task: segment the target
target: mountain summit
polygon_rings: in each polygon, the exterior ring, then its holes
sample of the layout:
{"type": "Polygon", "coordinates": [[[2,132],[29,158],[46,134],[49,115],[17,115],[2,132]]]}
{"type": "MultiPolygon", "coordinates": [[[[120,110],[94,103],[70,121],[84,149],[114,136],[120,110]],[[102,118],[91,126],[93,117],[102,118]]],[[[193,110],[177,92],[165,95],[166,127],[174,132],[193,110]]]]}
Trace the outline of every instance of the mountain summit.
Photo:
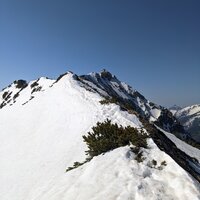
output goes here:
{"type": "Polygon", "coordinates": [[[19,80],[15,81],[9,86],[0,92],[0,186],[0,199],[7,200],[95,200],[107,200],[150,199],[154,200],[159,199],[188,199],[199,200],[200,190],[199,184],[200,180],[200,150],[189,145],[176,137],[172,133],[183,131],[182,127],[178,121],[168,109],[150,102],[140,93],[104,69],[99,73],[95,73],[79,76],[71,72],[60,75],[56,81],[44,77],[30,82],[19,80]],[[131,144],[123,145],[93,157],[89,161],[85,152],[89,149],[82,136],[92,135],[91,131],[97,130],[96,125],[109,119],[113,125],[129,130],[127,126],[148,135],[147,148],[135,146],[131,144]],[[74,165],[79,167],[66,172],[66,169],[74,165]],[[80,166],[78,162],[85,163],[80,166]]]}

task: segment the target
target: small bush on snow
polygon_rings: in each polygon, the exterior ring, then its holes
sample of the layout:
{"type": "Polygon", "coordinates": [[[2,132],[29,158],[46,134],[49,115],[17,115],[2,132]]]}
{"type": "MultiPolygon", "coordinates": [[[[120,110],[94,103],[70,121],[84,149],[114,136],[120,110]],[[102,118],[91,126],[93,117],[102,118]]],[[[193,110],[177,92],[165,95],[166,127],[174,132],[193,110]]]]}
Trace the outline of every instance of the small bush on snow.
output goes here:
{"type": "Polygon", "coordinates": [[[85,153],[91,157],[93,157],[119,147],[129,145],[131,142],[134,146],[138,147],[142,147],[146,148],[147,146],[147,142],[146,140],[148,136],[141,131],[140,132],[135,128],[129,126],[125,127],[119,126],[116,124],[112,124],[110,120],[105,120],[107,121],[100,123],[99,121],[96,126],[92,128],[93,132],[89,132],[87,136],[83,136],[84,142],[87,142],[86,143],[88,147],[88,151],[85,153]]]}
{"type": "Polygon", "coordinates": [[[100,101],[99,101],[102,105],[106,104],[110,104],[111,103],[117,104],[119,101],[117,98],[113,97],[109,98],[108,97],[104,99],[100,101]]]}
{"type": "Polygon", "coordinates": [[[97,125],[92,128],[93,132],[89,132],[87,136],[83,136],[84,142],[87,142],[86,143],[88,147],[88,151],[86,151],[86,153],[89,157],[85,161],[81,163],[77,162],[74,163],[73,167],[66,168],[66,172],[76,168],[88,162],[95,156],[97,156],[103,153],[105,153],[116,148],[128,145],[131,143],[136,147],[132,148],[133,152],[136,151],[136,158],[135,158],[138,162],[142,162],[144,160],[143,155],[141,150],[140,152],[140,147],[148,148],[147,147],[147,142],[146,140],[148,136],[143,132],[139,131],[135,128],[129,126],[125,127],[120,126],[116,124],[112,124],[110,120],[107,119],[105,122],[98,122],[97,125]]]}

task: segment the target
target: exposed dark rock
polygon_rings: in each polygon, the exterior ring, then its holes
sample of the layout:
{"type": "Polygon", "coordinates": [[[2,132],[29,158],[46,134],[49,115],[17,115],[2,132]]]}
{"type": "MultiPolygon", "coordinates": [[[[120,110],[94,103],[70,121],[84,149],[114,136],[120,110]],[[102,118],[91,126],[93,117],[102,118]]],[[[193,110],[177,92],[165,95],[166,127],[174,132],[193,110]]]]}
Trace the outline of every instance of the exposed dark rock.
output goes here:
{"type": "Polygon", "coordinates": [[[200,164],[197,160],[197,159],[191,157],[184,152],[177,148],[175,144],[162,132],[159,130],[155,128],[152,128],[152,130],[148,130],[151,134],[151,136],[152,138],[159,148],[170,156],[184,169],[188,172],[199,182],[200,182],[200,164]]]}
{"type": "Polygon", "coordinates": [[[38,86],[39,85],[37,81],[36,81],[32,83],[30,87],[33,88],[38,86]]]}
{"type": "Polygon", "coordinates": [[[13,96],[13,100],[15,100],[18,96],[19,98],[19,92],[17,93],[13,96]]]}
{"type": "Polygon", "coordinates": [[[158,119],[155,123],[159,126],[163,128],[165,130],[171,132],[180,132],[185,133],[185,131],[183,127],[179,122],[168,109],[162,109],[161,114],[158,119]]]}
{"type": "Polygon", "coordinates": [[[111,73],[104,69],[103,71],[102,69],[102,72],[100,74],[101,77],[109,80],[110,81],[113,77],[111,73]]]}
{"type": "Polygon", "coordinates": [[[5,99],[8,94],[8,92],[4,92],[2,96],[3,99],[5,99]]]}
{"type": "Polygon", "coordinates": [[[36,88],[34,88],[31,92],[32,95],[35,91],[36,92],[43,90],[42,89],[42,87],[40,86],[36,88]]]}
{"type": "Polygon", "coordinates": [[[10,99],[12,92],[4,92],[2,96],[2,98],[6,101],[8,101],[10,99]]]}
{"type": "Polygon", "coordinates": [[[2,109],[6,104],[7,103],[3,102],[0,104],[0,109],[2,109]]]}
{"type": "MultiPolygon", "coordinates": [[[[125,89],[121,82],[114,76],[109,72],[105,70],[101,71],[98,75],[98,73],[94,73],[89,75],[84,75],[79,77],[80,80],[87,90],[93,90],[97,92],[105,98],[108,99],[117,99],[117,104],[124,110],[126,110],[131,113],[139,113],[137,114],[148,121],[151,115],[151,109],[160,109],[161,111],[161,115],[157,121],[156,124],[168,131],[167,127],[171,131],[181,132],[184,133],[184,129],[183,128],[178,121],[171,113],[170,111],[164,108],[153,103],[152,102],[148,104],[148,100],[141,94],[137,91],[133,90],[128,84],[126,89],[125,89]],[[104,96],[96,89],[98,88],[104,91],[108,94],[108,96],[104,96]],[[85,82],[83,81],[88,81],[92,83],[96,86],[96,88],[89,85],[85,82]],[[120,96],[116,91],[116,89],[120,92],[125,96],[128,98],[123,98],[123,96],[120,96]],[[141,103],[141,105],[138,104],[138,99],[141,103]]],[[[108,101],[103,101],[106,102],[108,101]]]]}
{"type": "Polygon", "coordinates": [[[133,95],[134,97],[138,97],[144,101],[147,102],[147,101],[143,95],[142,95],[137,91],[135,91],[133,95]]]}
{"type": "Polygon", "coordinates": [[[16,88],[20,89],[24,88],[28,86],[27,82],[24,80],[17,80],[15,81],[14,82],[15,86],[16,84],[16,88]]]}

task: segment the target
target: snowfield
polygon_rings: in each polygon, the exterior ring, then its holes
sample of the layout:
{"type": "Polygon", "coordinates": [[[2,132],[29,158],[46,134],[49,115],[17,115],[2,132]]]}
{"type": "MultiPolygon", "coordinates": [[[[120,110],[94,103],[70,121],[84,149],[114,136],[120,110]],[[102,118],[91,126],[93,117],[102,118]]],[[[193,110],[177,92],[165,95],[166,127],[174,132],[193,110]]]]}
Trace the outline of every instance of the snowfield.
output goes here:
{"type": "MultiPolygon", "coordinates": [[[[91,161],[80,167],[67,173],[65,171],[67,167],[72,166],[75,161],[81,161],[85,160],[85,154],[86,146],[83,142],[82,135],[85,135],[99,121],[103,121],[108,118],[113,122],[125,126],[129,125],[142,129],[142,125],[137,117],[126,112],[122,112],[116,104],[102,105],[98,102],[103,99],[96,93],[88,91],[82,87],[80,87],[80,83],[75,80],[73,73],[69,73],[56,82],[43,78],[39,80],[39,84],[43,89],[33,94],[31,92],[30,84],[21,92],[13,105],[6,105],[0,112],[0,200],[7,200],[105,200],[151,200],[164,199],[185,200],[189,199],[196,200],[200,199],[200,188],[196,181],[167,155],[163,152],[159,150],[152,140],[149,140],[150,149],[143,151],[146,158],[143,163],[137,163],[129,147],[118,148],[103,155],[96,157],[91,161]],[[161,170],[156,169],[149,167],[149,164],[154,158],[157,162],[158,167],[162,161],[166,161],[167,165],[161,170]],[[31,95],[35,97],[31,99],[31,95]]],[[[14,90],[13,85],[10,89],[14,90]]]]}

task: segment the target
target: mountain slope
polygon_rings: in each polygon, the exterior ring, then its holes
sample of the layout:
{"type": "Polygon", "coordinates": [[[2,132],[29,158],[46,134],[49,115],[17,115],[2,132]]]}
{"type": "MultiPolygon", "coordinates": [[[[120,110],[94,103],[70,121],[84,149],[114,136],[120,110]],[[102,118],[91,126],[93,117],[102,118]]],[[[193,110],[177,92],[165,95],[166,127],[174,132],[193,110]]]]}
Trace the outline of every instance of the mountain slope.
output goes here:
{"type": "Polygon", "coordinates": [[[200,144],[200,104],[195,105],[189,106],[179,110],[175,113],[175,117],[177,117],[182,125],[183,125],[186,130],[187,131],[191,134],[192,138],[199,142],[200,144]]]}
{"type": "Polygon", "coordinates": [[[84,165],[84,166],[74,170],[67,174],[57,183],[52,185],[46,194],[39,197],[39,199],[43,200],[47,199],[51,200],[78,199],[82,200],[87,199],[97,200],[104,199],[115,199],[119,200],[134,199],[152,200],[157,199],[167,200],[172,199],[181,199],[186,200],[190,198],[197,200],[199,195],[198,186],[194,186],[194,183],[185,171],[178,166],[172,159],[163,152],[160,151],[152,141],[149,141],[150,150],[145,150],[144,155],[146,159],[143,163],[139,163],[134,159],[135,155],[131,152],[129,147],[122,147],[105,154],[94,158],[91,162],[84,165]],[[154,158],[157,162],[157,167],[151,168],[149,164],[154,158]],[[164,160],[168,164],[161,170],[157,169],[164,160]],[[180,187],[182,191],[179,191],[180,187]]]}
{"type": "MultiPolygon", "coordinates": [[[[137,163],[129,147],[123,147],[96,157],[81,167],[72,171],[65,173],[66,168],[73,165],[74,161],[81,161],[85,160],[85,154],[86,146],[82,139],[82,135],[85,135],[99,121],[103,121],[108,118],[113,122],[125,126],[129,125],[139,129],[143,126],[139,118],[135,115],[122,110],[117,104],[101,104],[100,101],[104,99],[101,94],[86,84],[83,79],[72,73],[67,73],[59,78],[57,81],[44,78],[28,83],[21,81],[20,87],[15,81],[10,87],[5,89],[0,93],[1,101],[4,105],[0,111],[0,199],[7,200],[48,200],[67,199],[71,200],[106,199],[110,200],[113,199],[157,199],[163,197],[174,199],[187,199],[188,195],[194,200],[199,198],[200,193],[200,189],[195,180],[186,172],[172,159],[156,147],[152,140],[149,140],[149,149],[144,151],[146,159],[141,163],[137,163]],[[161,170],[156,169],[148,165],[153,159],[157,160],[159,166],[163,160],[168,164],[161,170]],[[9,97],[5,99],[5,92],[13,92],[9,97]],[[173,189],[171,185],[173,182],[177,186],[173,189]],[[14,99],[13,98],[15,94],[19,94],[14,99]],[[183,192],[178,190],[183,187],[183,192]],[[34,87],[38,88],[42,88],[34,90],[34,87]]],[[[102,87],[101,93],[108,91],[102,87]]],[[[93,82],[87,82],[87,84],[93,84],[93,82]]],[[[95,89],[99,91],[99,86],[95,89]]]]}
{"type": "Polygon", "coordinates": [[[101,106],[99,102],[100,96],[92,93],[80,87],[74,79],[72,74],[68,74],[55,84],[44,91],[38,92],[37,96],[25,105],[20,104],[17,100],[13,106],[6,106],[0,110],[0,163],[0,173],[1,177],[0,182],[1,188],[0,199],[7,199],[20,200],[27,199],[27,193],[30,200],[33,196],[31,194],[36,194],[39,188],[47,188],[51,181],[54,181],[64,175],[66,167],[72,165],[74,161],[80,161],[85,159],[85,153],[86,147],[82,140],[82,135],[87,133],[94,124],[98,121],[104,121],[107,117],[118,123],[124,125],[131,125],[139,128],[141,124],[135,116],[120,111],[119,107],[115,105],[109,105],[101,106]]]}
{"type": "Polygon", "coordinates": [[[149,101],[142,95],[136,90],[131,87],[125,83],[120,81],[114,76],[109,72],[105,70],[99,73],[91,73],[88,75],[79,76],[78,79],[80,81],[85,85],[85,87],[92,91],[97,92],[103,97],[108,98],[112,101],[120,103],[121,108],[127,110],[127,111],[132,110],[142,117],[151,122],[155,122],[156,124],[160,126],[164,129],[171,132],[182,132],[184,135],[184,129],[177,120],[172,114],[169,110],[161,106],[155,104],[149,101]]]}

